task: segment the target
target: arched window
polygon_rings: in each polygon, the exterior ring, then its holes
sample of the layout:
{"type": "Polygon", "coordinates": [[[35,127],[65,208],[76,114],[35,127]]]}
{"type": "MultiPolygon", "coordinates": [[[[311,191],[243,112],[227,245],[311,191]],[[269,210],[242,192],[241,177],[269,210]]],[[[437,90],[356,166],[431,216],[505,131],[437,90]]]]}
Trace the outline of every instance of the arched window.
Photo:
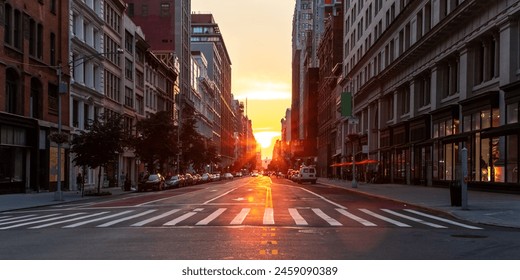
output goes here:
{"type": "Polygon", "coordinates": [[[6,73],[6,86],[5,90],[6,96],[6,112],[16,114],[21,114],[20,105],[19,105],[21,101],[18,93],[19,91],[19,77],[16,72],[12,69],[8,69],[6,73]]]}

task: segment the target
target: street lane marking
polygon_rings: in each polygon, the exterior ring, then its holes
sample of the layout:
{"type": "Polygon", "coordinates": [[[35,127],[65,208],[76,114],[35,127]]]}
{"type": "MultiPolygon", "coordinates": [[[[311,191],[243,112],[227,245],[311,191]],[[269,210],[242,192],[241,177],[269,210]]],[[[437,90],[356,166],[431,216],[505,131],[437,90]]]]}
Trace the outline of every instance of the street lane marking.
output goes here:
{"type": "Polygon", "coordinates": [[[13,217],[9,218],[10,216],[5,217],[1,219],[0,218],[0,222],[2,222],[12,220],[21,219],[36,216],[33,214],[31,215],[26,215],[17,217],[13,217]]]}
{"type": "Polygon", "coordinates": [[[323,219],[328,223],[333,226],[342,226],[342,224],[336,220],[329,216],[324,213],[321,209],[317,208],[312,208],[312,211],[317,215],[323,219]]]}
{"type": "Polygon", "coordinates": [[[124,211],[119,213],[103,217],[97,218],[98,219],[89,220],[66,226],[62,227],[65,228],[72,228],[76,227],[90,223],[95,222],[102,220],[108,219],[119,216],[127,214],[132,212],[135,210],[127,210],[129,211],[124,211]]]}
{"type": "Polygon", "coordinates": [[[61,215],[61,213],[57,213],[59,214],[52,214],[41,216],[34,217],[18,220],[12,220],[0,223],[0,225],[12,224],[22,222],[30,221],[38,219],[46,218],[58,215],[61,215]]]}
{"type": "Polygon", "coordinates": [[[275,224],[274,219],[274,213],[273,208],[265,208],[263,220],[263,224],[266,225],[273,225],[275,224]]]}
{"type": "Polygon", "coordinates": [[[272,189],[270,187],[266,187],[266,192],[265,207],[268,208],[273,208],[272,193],[272,189]]]}
{"type": "Polygon", "coordinates": [[[167,226],[173,226],[180,222],[185,220],[194,215],[198,213],[196,212],[189,212],[171,221],[164,224],[162,225],[167,226]]]}
{"type": "Polygon", "coordinates": [[[197,225],[206,225],[208,224],[222,214],[228,208],[220,208],[214,212],[204,219],[195,224],[197,225]]]}
{"type": "Polygon", "coordinates": [[[249,208],[243,208],[239,214],[232,220],[230,224],[233,225],[238,225],[242,224],[242,223],[245,219],[249,213],[251,209],[249,208]]]}
{"type": "Polygon", "coordinates": [[[419,215],[433,219],[441,221],[447,223],[470,229],[483,229],[481,228],[464,224],[453,221],[435,216],[427,214],[417,211],[410,209],[403,209],[406,211],[419,215]]]}
{"type": "Polygon", "coordinates": [[[382,220],[400,227],[411,227],[411,226],[400,222],[383,216],[366,209],[358,209],[361,211],[367,214],[382,220]]]}
{"type": "Polygon", "coordinates": [[[351,213],[344,209],[336,209],[339,213],[352,219],[353,220],[358,222],[365,226],[377,226],[377,225],[373,223],[355,215],[351,213]]]}
{"type": "Polygon", "coordinates": [[[133,227],[139,227],[152,222],[168,216],[180,211],[180,209],[175,209],[170,211],[169,211],[162,214],[148,219],[131,225],[133,227]]]}
{"type": "Polygon", "coordinates": [[[436,228],[447,228],[444,226],[440,225],[424,221],[423,220],[412,217],[387,209],[381,209],[381,210],[386,212],[397,216],[402,218],[407,219],[412,221],[430,226],[436,228]]]}
{"type": "Polygon", "coordinates": [[[99,212],[101,213],[97,213],[90,215],[79,217],[63,221],[60,221],[46,224],[33,227],[29,228],[32,229],[37,229],[51,226],[53,225],[66,223],[71,222],[88,218],[105,214],[110,213],[108,212],[99,212]]]}
{"type": "Polygon", "coordinates": [[[104,224],[96,226],[98,227],[107,227],[121,222],[135,218],[146,215],[153,212],[157,211],[156,209],[152,209],[141,213],[123,218],[109,222],[108,222],[104,224]]]}
{"type": "Polygon", "coordinates": [[[308,225],[307,221],[301,216],[297,210],[298,209],[292,208],[288,208],[289,212],[294,221],[295,221],[296,225],[308,225]]]}
{"type": "Polygon", "coordinates": [[[322,196],[317,194],[302,187],[298,187],[301,189],[316,196],[329,203],[339,208],[343,209],[347,209],[346,207],[332,201],[322,196]]]}
{"type": "Polygon", "coordinates": [[[228,194],[232,192],[238,188],[235,188],[223,194],[218,196],[203,203],[204,204],[202,205],[207,204],[215,200],[228,194]]]}
{"type": "Polygon", "coordinates": [[[10,226],[0,228],[0,230],[13,228],[20,227],[32,224],[40,223],[64,218],[71,217],[84,214],[86,213],[73,213],[75,214],[71,214],[63,216],[50,218],[42,220],[33,221],[27,222],[21,224],[17,224],[10,226]]]}

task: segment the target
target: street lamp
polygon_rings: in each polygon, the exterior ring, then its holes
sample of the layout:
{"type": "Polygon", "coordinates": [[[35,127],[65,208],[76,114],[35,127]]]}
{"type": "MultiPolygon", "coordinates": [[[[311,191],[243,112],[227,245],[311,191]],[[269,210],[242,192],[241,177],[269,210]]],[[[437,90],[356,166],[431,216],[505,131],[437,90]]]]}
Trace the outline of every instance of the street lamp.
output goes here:
{"type": "MultiPolygon", "coordinates": [[[[61,95],[67,92],[68,88],[66,84],[62,82],[62,77],[63,73],[61,63],[56,67],[52,67],[56,69],[58,80],[58,135],[61,136],[62,134],[62,114],[61,95]]],[[[57,163],[57,180],[56,191],[54,196],[54,200],[59,201],[63,201],[63,193],[61,189],[61,174],[62,170],[61,163],[61,146],[64,142],[63,139],[59,139],[59,141],[56,141],[57,145],[57,156],[58,154],[57,163]]],[[[92,58],[107,54],[121,54],[125,51],[119,47],[116,52],[108,52],[98,53],[88,56],[83,57],[76,60],[70,61],[69,64],[74,66],[74,63],[79,60],[84,60],[80,63],[84,63],[92,58]]]]}

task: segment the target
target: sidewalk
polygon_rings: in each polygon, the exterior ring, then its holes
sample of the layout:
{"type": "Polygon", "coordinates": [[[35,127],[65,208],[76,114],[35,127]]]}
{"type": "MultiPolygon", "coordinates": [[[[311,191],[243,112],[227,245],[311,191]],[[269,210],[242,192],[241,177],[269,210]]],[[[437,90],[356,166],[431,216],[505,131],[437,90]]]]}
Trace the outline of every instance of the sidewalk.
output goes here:
{"type": "Polygon", "coordinates": [[[55,200],[55,192],[28,193],[0,195],[0,212],[10,211],[43,206],[56,205],[76,201],[85,201],[103,198],[112,197],[126,193],[121,188],[118,187],[114,188],[102,188],[101,191],[108,191],[113,195],[107,196],[82,196],[81,192],[73,191],[63,191],[63,200],[59,201],[55,200]]]}
{"type": "Polygon", "coordinates": [[[351,188],[351,181],[337,180],[323,178],[319,178],[318,183],[341,187],[352,191],[393,200],[449,214],[460,219],[476,223],[516,228],[520,228],[520,195],[475,191],[468,191],[467,210],[463,210],[461,206],[451,206],[450,193],[449,188],[433,187],[408,185],[390,184],[373,184],[359,183],[357,188],[351,188]]]}

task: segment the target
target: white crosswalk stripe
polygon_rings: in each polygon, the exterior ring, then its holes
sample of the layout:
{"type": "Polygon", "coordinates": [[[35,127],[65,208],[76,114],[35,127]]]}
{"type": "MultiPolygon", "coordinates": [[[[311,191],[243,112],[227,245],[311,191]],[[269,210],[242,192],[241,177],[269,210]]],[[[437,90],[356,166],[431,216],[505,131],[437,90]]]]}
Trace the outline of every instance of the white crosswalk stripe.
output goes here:
{"type": "Polygon", "coordinates": [[[60,215],[61,214],[49,214],[51,215],[46,215],[39,217],[38,216],[24,219],[11,220],[9,221],[0,223],[0,225],[12,224],[22,222],[30,221],[39,219],[44,218],[60,215]]]}
{"type": "Polygon", "coordinates": [[[289,212],[294,221],[295,221],[296,225],[300,225],[300,226],[304,225],[308,225],[308,222],[301,216],[297,210],[298,209],[293,208],[289,208],[289,212]]]}
{"type": "Polygon", "coordinates": [[[97,218],[98,219],[89,220],[66,226],[62,227],[65,228],[73,228],[90,223],[91,223],[107,219],[120,216],[133,212],[133,210],[127,210],[129,211],[124,211],[119,213],[103,217],[97,218]]]}
{"type": "Polygon", "coordinates": [[[447,223],[470,229],[477,229],[479,230],[483,228],[468,225],[460,223],[446,219],[431,215],[414,210],[410,209],[403,209],[406,211],[423,216],[433,219],[441,221],[447,223]]]}
{"type": "Polygon", "coordinates": [[[367,209],[358,209],[361,211],[365,213],[374,217],[382,220],[400,227],[411,227],[410,225],[406,224],[400,222],[386,217],[373,212],[367,209]]]}
{"type": "Polygon", "coordinates": [[[232,220],[230,224],[233,225],[238,225],[242,224],[245,219],[249,213],[251,209],[249,208],[243,208],[239,214],[232,220]]]}
{"type": "Polygon", "coordinates": [[[181,222],[187,219],[196,214],[198,213],[196,212],[189,212],[171,221],[164,224],[166,226],[172,226],[176,225],[181,222]]]}
{"type": "Polygon", "coordinates": [[[156,211],[157,210],[149,210],[135,215],[123,218],[113,221],[105,223],[101,225],[96,226],[98,227],[107,227],[124,221],[136,218],[142,216],[143,216],[156,211]]]}
{"type": "Polygon", "coordinates": [[[109,211],[89,212],[76,212],[68,214],[55,213],[39,215],[35,214],[16,216],[5,216],[0,222],[0,230],[4,230],[25,227],[32,229],[46,228],[57,225],[65,225],[61,228],[75,228],[94,223],[93,227],[104,228],[118,225],[122,226],[139,227],[147,225],[158,227],[169,226],[248,225],[309,226],[355,226],[376,227],[384,225],[371,220],[383,221],[398,227],[409,227],[425,226],[437,229],[452,227],[462,227],[468,229],[483,229],[478,227],[439,217],[411,209],[372,209],[322,208],[299,207],[276,210],[270,207],[246,208],[223,208],[163,209],[134,209],[113,213],[109,211]],[[95,222],[105,221],[96,226],[95,222]],[[401,221],[409,221],[409,224],[401,221]]]}
{"type": "Polygon", "coordinates": [[[164,218],[173,214],[181,210],[179,209],[174,209],[172,210],[162,214],[145,220],[131,225],[131,226],[135,227],[139,227],[150,223],[157,220],[164,218]]]}
{"type": "Polygon", "coordinates": [[[86,213],[74,213],[68,215],[57,217],[49,218],[41,220],[35,220],[27,222],[22,223],[0,228],[0,230],[8,229],[13,228],[20,227],[28,225],[40,223],[44,222],[53,221],[59,219],[71,217],[81,215],[86,213]]]}
{"type": "Polygon", "coordinates": [[[383,211],[399,217],[410,220],[415,222],[420,223],[436,228],[447,228],[443,226],[436,224],[423,221],[423,220],[412,217],[405,215],[399,213],[388,209],[380,209],[383,211]]]}
{"type": "Polygon", "coordinates": [[[360,223],[365,226],[377,226],[377,225],[353,214],[344,209],[338,208],[336,210],[343,215],[350,218],[351,219],[360,223]]]}
{"type": "Polygon", "coordinates": [[[272,208],[265,208],[264,213],[263,224],[266,225],[273,225],[275,224],[274,219],[274,209],[272,208]]]}
{"type": "Polygon", "coordinates": [[[59,221],[42,225],[31,227],[31,229],[38,229],[52,226],[54,225],[67,223],[75,221],[89,218],[97,216],[102,215],[109,213],[110,212],[99,212],[101,213],[96,213],[89,215],[66,220],[62,221],[59,221]]]}
{"type": "Polygon", "coordinates": [[[1,220],[0,218],[0,222],[8,221],[12,220],[16,220],[24,218],[32,217],[36,215],[33,214],[32,215],[28,215],[17,217],[10,217],[12,216],[3,217],[1,220]]]}
{"type": "Polygon", "coordinates": [[[225,211],[226,211],[226,208],[220,208],[214,212],[210,215],[204,219],[195,224],[197,225],[206,225],[208,224],[219,216],[225,211]]]}
{"type": "Polygon", "coordinates": [[[327,222],[332,226],[342,226],[342,224],[336,220],[327,215],[321,210],[317,208],[313,208],[312,211],[317,215],[323,219],[327,222]]]}

